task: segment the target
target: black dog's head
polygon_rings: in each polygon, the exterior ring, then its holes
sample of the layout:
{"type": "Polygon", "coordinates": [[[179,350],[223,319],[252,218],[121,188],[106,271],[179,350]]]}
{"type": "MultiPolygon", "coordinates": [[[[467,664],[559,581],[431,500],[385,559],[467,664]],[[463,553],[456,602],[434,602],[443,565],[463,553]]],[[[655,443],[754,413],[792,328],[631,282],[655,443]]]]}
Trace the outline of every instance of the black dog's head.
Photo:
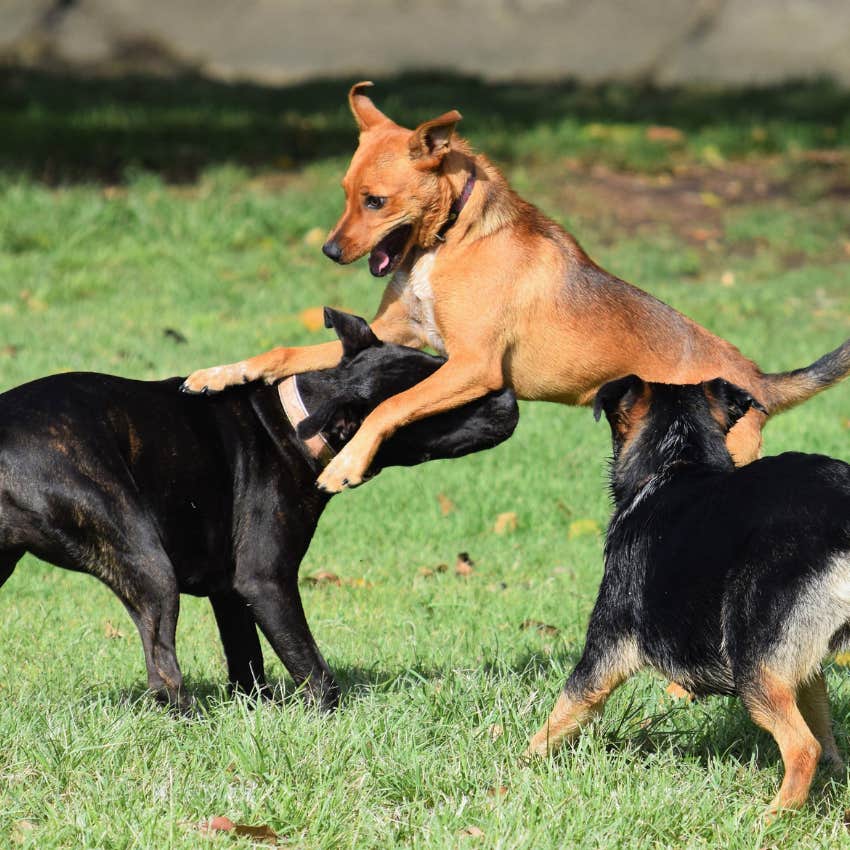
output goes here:
{"type": "MultiPolygon", "coordinates": [[[[352,437],[368,414],[385,400],[419,383],[439,368],[446,360],[411,348],[380,341],[363,318],[325,307],[325,325],[334,328],[343,346],[343,355],[339,364],[331,369],[305,373],[298,376],[298,385],[309,415],[298,427],[298,437],[306,439],[320,432],[337,452],[352,437]]],[[[450,411],[411,424],[401,429],[382,445],[370,469],[372,475],[388,465],[411,466],[427,460],[457,457],[494,446],[508,438],[515,430],[519,414],[515,396],[511,390],[504,389],[450,411]]]]}
{"type": "Polygon", "coordinates": [[[764,407],[745,390],[721,378],[692,385],[677,385],[645,382],[634,374],[602,385],[594,402],[594,416],[598,421],[603,411],[611,427],[613,448],[612,487],[617,502],[633,493],[651,476],[675,464],[705,465],[715,468],[733,468],[733,463],[725,442],[726,434],[751,407],[764,412],[764,407]]]}

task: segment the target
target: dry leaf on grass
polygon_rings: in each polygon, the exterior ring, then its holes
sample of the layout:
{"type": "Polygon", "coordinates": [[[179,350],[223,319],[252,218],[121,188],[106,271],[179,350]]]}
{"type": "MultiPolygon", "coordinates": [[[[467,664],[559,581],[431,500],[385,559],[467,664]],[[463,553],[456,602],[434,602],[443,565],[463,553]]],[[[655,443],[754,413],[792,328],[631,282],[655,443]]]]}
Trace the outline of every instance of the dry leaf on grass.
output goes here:
{"type": "Polygon", "coordinates": [[[298,314],[298,318],[302,325],[310,332],[315,332],[324,328],[324,308],[320,306],[305,309],[298,314]]]}
{"type": "Polygon", "coordinates": [[[125,637],[125,635],[118,627],[114,626],[111,620],[107,620],[104,627],[104,634],[107,639],[120,639],[125,637]]]}
{"type": "Polygon", "coordinates": [[[35,828],[35,824],[28,820],[24,819],[16,822],[12,825],[10,837],[12,844],[24,844],[27,840],[35,828]]]}
{"type": "Polygon", "coordinates": [[[600,531],[599,523],[590,518],[583,518],[572,521],[568,528],[568,539],[571,540],[584,536],[593,535],[598,535],[600,531]]]}
{"type": "Polygon", "coordinates": [[[497,534],[503,534],[516,531],[518,522],[516,512],[503,512],[498,515],[493,526],[493,531],[497,534]]]}
{"type": "Polygon", "coordinates": [[[256,826],[247,824],[235,823],[225,816],[217,816],[201,822],[196,826],[201,833],[212,836],[220,832],[227,832],[239,837],[247,837],[257,842],[275,845],[278,843],[278,836],[269,826],[265,825],[256,826]]]}
{"type": "Polygon", "coordinates": [[[492,724],[488,729],[488,733],[492,741],[498,740],[504,733],[503,727],[499,724],[492,724]]]}
{"type": "Polygon", "coordinates": [[[539,632],[548,636],[556,636],[560,630],[554,626],[535,619],[526,619],[521,623],[520,628],[522,630],[534,629],[539,632]]]}
{"type": "Polygon", "coordinates": [[[668,126],[655,125],[657,126],[648,126],[645,132],[645,136],[648,141],[661,142],[673,144],[682,142],[685,138],[684,133],[677,128],[668,126]]]}
{"type": "Polygon", "coordinates": [[[492,798],[499,798],[506,795],[508,791],[508,787],[503,785],[498,786],[493,786],[487,790],[487,795],[492,798]]]}
{"type": "Polygon", "coordinates": [[[329,571],[321,570],[310,576],[306,576],[303,581],[309,584],[319,585],[323,584],[332,585],[341,585],[342,581],[339,576],[329,571]]]}
{"type": "Polygon", "coordinates": [[[440,512],[442,516],[447,516],[456,509],[455,503],[447,496],[441,492],[437,494],[437,498],[439,505],[440,512]]]}
{"type": "Polygon", "coordinates": [[[735,285],[735,274],[731,271],[726,270],[722,274],[720,280],[721,286],[726,287],[731,287],[735,285]]]}
{"type": "Polygon", "coordinates": [[[326,231],[320,227],[313,227],[306,232],[303,238],[303,243],[308,246],[315,247],[321,246],[325,241],[325,235],[326,231]]]}
{"type": "Polygon", "coordinates": [[[466,552],[462,552],[458,554],[455,569],[455,573],[460,576],[468,576],[473,574],[474,570],[474,563],[466,552]]]}
{"type": "Polygon", "coordinates": [[[461,829],[459,834],[476,838],[482,838],[485,834],[483,830],[476,826],[469,826],[461,829]]]}

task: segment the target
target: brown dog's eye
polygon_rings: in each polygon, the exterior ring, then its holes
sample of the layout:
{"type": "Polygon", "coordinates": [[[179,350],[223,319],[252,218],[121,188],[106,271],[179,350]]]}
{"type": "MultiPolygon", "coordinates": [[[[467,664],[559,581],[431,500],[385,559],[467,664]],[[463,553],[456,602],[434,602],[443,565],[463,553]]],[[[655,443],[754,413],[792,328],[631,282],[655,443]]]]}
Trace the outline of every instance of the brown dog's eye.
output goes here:
{"type": "Polygon", "coordinates": [[[370,195],[366,195],[364,203],[367,209],[374,210],[380,210],[384,205],[386,201],[385,197],[370,195]]]}

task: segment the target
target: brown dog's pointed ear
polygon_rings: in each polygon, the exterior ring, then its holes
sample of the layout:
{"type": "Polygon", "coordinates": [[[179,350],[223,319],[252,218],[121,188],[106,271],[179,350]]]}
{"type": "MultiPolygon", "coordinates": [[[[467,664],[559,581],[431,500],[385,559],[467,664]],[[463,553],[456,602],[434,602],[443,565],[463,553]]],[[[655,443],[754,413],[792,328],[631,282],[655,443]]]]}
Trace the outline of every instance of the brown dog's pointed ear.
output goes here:
{"type": "Polygon", "coordinates": [[[327,306],[324,309],[324,315],[325,327],[334,329],[343,346],[343,359],[352,357],[361,351],[371,347],[383,345],[382,341],[378,339],[365,319],[327,306]]]}
{"type": "Polygon", "coordinates": [[[642,395],[645,384],[637,375],[628,375],[628,376],[608,382],[601,387],[597,393],[594,402],[593,413],[595,420],[599,421],[602,412],[604,411],[609,422],[619,413],[631,406],[642,395]]]}
{"type": "Polygon", "coordinates": [[[768,415],[767,409],[746,390],[722,378],[717,378],[702,383],[703,390],[713,414],[726,433],[752,408],[768,415]]]}
{"type": "Polygon", "coordinates": [[[391,121],[373,103],[361,90],[374,86],[371,81],[362,81],[351,87],[349,94],[349,103],[351,111],[361,132],[370,129],[378,124],[391,121]]]}
{"type": "Polygon", "coordinates": [[[451,138],[457,122],[462,118],[461,114],[456,110],[452,110],[434,119],[424,122],[412,132],[409,141],[410,157],[416,161],[419,167],[433,168],[438,165],[451,148],[451,138]]]}

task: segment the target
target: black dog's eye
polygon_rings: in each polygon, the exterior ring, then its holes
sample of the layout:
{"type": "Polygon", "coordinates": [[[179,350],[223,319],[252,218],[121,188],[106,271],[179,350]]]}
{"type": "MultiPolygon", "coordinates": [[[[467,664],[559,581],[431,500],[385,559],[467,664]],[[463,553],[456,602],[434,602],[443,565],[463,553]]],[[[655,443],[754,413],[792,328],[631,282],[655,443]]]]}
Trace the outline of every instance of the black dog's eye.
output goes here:
{"type": "Polygon", "coordinates": [[[372,210],[379,210],[386,204],[386,198],[384,197],[372,195],[366,195],[364,203],[366,208],[372,210]]]}

